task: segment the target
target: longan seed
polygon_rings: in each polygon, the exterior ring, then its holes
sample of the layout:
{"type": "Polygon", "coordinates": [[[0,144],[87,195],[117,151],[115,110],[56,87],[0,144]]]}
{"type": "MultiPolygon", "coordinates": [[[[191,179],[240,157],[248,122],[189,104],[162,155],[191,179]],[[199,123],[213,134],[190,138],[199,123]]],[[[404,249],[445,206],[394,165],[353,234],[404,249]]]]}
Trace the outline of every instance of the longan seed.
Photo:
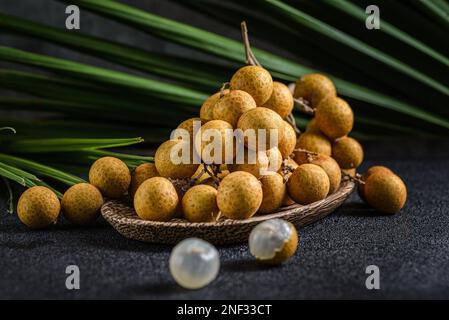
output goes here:
{"type": "Polygon", "coordinates": [[[333,143],[332,150],[332,156],[337,162],[341,168],[346,169],[357,168],[363,161],[364,153],[362,147],[358,141],[350,137],[344,137],[337,140],[333,143]]]}
{"type": "Polygon", "coordinates": [[[222,120],[227,122],[232,125],[234,129],[237,125],[238,120],[242,114],[248,111],[257,107],[256,103],[250,94],[244,91],[240,90],[233,90],[218,100],[213,108],[213,118],[218,120],[222,120]]]}
{"type": "Polygon", "coordinates": [[[101,207],[104,201],[101,192],[93,185],[86,183],[80,183],[71,187],[65,192],[61,202],[61,206],[66,219],[75,224],[82,225],[92,224],[99,216],[101,207]]]}
{"type": "Polygon", "coordinates": [[[318,132],[304,132],[299,136],[295,149],[303,149],[312,152],[325,155],[330,156],[332,152],[332,148],[331,143],[327,138],[327,137],[322,134],[318,132]]]}
{"type": "Polygon", "coordinates": [[[321,101],[328,96],[336,96],[336,89],[332,81],[327,77],[321,74],[308,74],[301,77],[296,83],[294,94],[294,98],[302,98],[310,103],[311,108],[316,108],[321,101]]]}
{"type": "Polygon", "coordinates": [[[366,202],[371,206],[382,213],[393,214],[401,210],[405,204],[407,196],[407,190],[405,185],[401,178],[394,174],[384,170],[383,170],[372,173],[366,180],[364,190],[366,202]]]}
{"type": "Polygon", "coordinates": [[[292,126],[284,120],[282,139],[279,142],[279,143],[278,147],[284,159],[291,155],[295,149],[297,137],[296,138],[296,133],[292,126]]]}
{"type": "Polygon", "coordinates": [[[301,164],[294,170],[287,183],[288,192],[291,198],[297,203],[305,205],[324,199],[329,192],[330,184],[329,178],[325,171],[320,166],[313,164],[301,164]]]}
{"type": "Polygon", "coordinates": [[[100,190],[103,196],[110,198],[118,198],[126,194],[129,188],[131,180],[131,174],[126,164],[120,159],[112,157],[102,157],[93,163],[89,171],[89,182],[100,190]]]}
{"type": "Polygon", "coordinates": [[[131,183],[129,189],[129,193],[131,197],[132,198],[133,198],[138,187],[146,180],[153,177],[159,176],[159,174],[154,163],[145,163],[136,167],[131,174],[131,183]]]}
{"type": "Polygon", "coordinates": [[[222,94],[221,91],[218,92],[212,95],[205,100],[201,107],[200,112],[200,118],[205,122],[212,120],[213,120],[213,108],[218,100],[220,99],[220,96],[229,93],[229,89],[225,89],[222,94]]]}
{"type": "Polygon", "coordinates": [[[257,66],[246,66],[239,69],[232,77],[230,83],[232,90],[242,90],[250,94],[254,99],[257,105],[258,106],[262,106],[270,97],[272,93],[273,89],[273,81],[271,76],[269,72],[265,69],[261,67],[257,66]]]}
{"type": "Polygon", "coordinates": [[[198,185],[189,189],[185,194],[182,199],[182,207],[184,215],[187,220],[191,222],[207,222],[216,221],[219,211],[216,200],[217,194],[217,190],[211,186],[205,185],[198,185]]]}
{"type": "Polygon", "coordinates": [[[292,112],[294,105],[293,95],[291,93],[289,89],[285,84],[275,81],[273,83],[273,90],[271,95],[267,102],[263,103],[263,107],[270,109],[276,112],[284,119],[292,112]]]}
{"type": "Polygon", "coordinates": [[[354,120],[353,111],[346,101],[337,97],[330,96],[320,101],[316,109],[315,116],[315,121],[317,126],[329,139],[334,140],[349,134],[353,127],[354,120]]]}
{"type": "Polygon", "coordinates": [[[60,212],[61,206],[58,198],[54,192],[47,187],[39,186],[35,186],[26,190],[20,197],[17,206],[17,214],[21,222],[31,229],[43,229],[55,224],[60,212]]]}
{"type": "Polygon", "coordinates": [[[263,199],[258,211],[259,213],[264,214],[270,213],[275,211],[280,208],[285,197],[286,193],[286,186],[282,177],[279,173],[275,173],[263,175],[260,179],[261,184],[262,182],[263,199]]]}
{"type": "MultiPolygon", "coordinates": [[[[376,172],[385,172],[385,174],[394,174],[390,169],[384,166],[372,166],[361,176],[361,180],[365,182],[369,177],[371,175],[376,172]]],[[[362,200],[365,200],[365,184],[363,183],[359,183],[358,186],[358,193],[362,200]]]]}
{"type": "Polygon", "coordinates": [[[199,164],[193,163],[193,149],[192,151],[190,145],[187,141],[179,140],[168,140],[160,145],[156,151],[154,159],[157,172],[163,177],[176,179],[189,178],[193,175],[198,168],[199,164]],[[176,164],[172,156],[172,150],[179,151],[178,153],[174,152],[175,155],[176,153],[179,157],[183,156],[182,152],[189,152],[190,156],[188,160],[184,164],[183,162],[176,164]]]}

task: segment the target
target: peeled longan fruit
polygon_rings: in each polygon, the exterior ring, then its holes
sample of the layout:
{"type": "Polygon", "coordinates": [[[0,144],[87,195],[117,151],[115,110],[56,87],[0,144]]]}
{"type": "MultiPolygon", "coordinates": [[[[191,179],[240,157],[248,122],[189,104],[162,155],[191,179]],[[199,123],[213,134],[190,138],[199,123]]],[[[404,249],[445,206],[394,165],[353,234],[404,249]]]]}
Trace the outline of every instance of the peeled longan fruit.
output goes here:
{"type": "MultiPolygon", "coordinates": [[[[371,175],[376,172],[384,172],[384,174],[395,174],[390,169],[384,166],[372,166],[361,176],[361,180],[365,182],[369,177],[371,175]]],[[[360,197],[364,200],[365,200],[365,184],[359,183],[358,186],[358,192],[360,197]]]]}
{"type": "Polygon", "coordinates": [[[337,97],[329,96],[321,101],[317,107],[315,113],[315,118],[316,124],[320,131],[326,135],[329,139],[333,140],[348,135],[353,127],[354,120],[353,111],[346,101],[337,97]]]}
{"type": "Polygon", "coordinates": [[[266,150],[270,149],[270,140],[273,134],[277,135],[278,143],[283,139],[284,120],[275,112],[273,110],[261,107],[257,107],[244,113],[240,118],[236,127],[242,130],[244,134],[246,130],[254,130],[255,139],[253,139],[247,135],[244,136],[245,145],[249,148],[256,150],[258,147],[259,143],[262,144],[262,137],[259,137],[259,129],[265,129],[265,148],[266,150]]]}
{"type": "Polygon", "coordinates": [[[201,118],[191,118],[184,121],[180,124],[178,125],[177,129],[183,129],[187,131],[189,135],[189,140],[192,145],[193,145],[194,139],[194,122],[199,122],[199,126],[200,128],[204,121],[201,120],[201,118]]]}
{"type": "Polygon", "coordinates": [[[174,217],[179,204],[179,198],[176,190],[172,183],[167,179],[163,177],[153,177],[143,182],[136,191],[134,198],[134,207],[137,214],[142,220],[163,221],[168,221],[174,217]]]}
{"type": "Polygon", "coordinates": [[[292,111],[294,106],[294,100],[292,95],[289,89],[285,84],[275,81],[273,83],[273,90],[271,95],[269,99],[262,106],[266,108],[270,109],[276,112],[283,118],[287,117],[292,111]]]}
{"type": "Polygon", "coordinates": [[[311,108],[316,108],[318,105],[325,97],[329,96],[336,97],[336,89],[332,81],[327,77],[321,74],[314,73],[316,74],[308,74],[303,76],[297,80],[294,93],[294,98],[302,98],[310,103],[311,108]]]}
{"type": "Polygon", "coordinates": [[[279,173],[273,173],[264,175],[259,179],[262,184],[263,199],[258,211],[260,213],[265,214],[273,212],[280,208],[282,204],[286,194],[286,186],[282,177],[279,173]]]}
{"type": "Polygon", "coordinates": [[[232,162],[235,151],[233,129],[232,125],[225,121],[221,120],[211,120],[202,126],[201,131],[197,132],[195,139],[195,149],[198,155],[200,155],[202,159],[205,163],[209,163],[219,164],[232,162]],[[221,160],[215,161],[215,151],[221,151],[221,160]],[[219,139],[220,143],[216,143],[215,139],[219,139]],[[216,149],[212,148],[214,146],[218,147],[216,149]]]}
{"type": "Polygon", "coordinates": [[[261,184],[259,180],[251,174],[243,171],[238,171],[229,174],[222,180],[218,188],[217,199],[217,205],[223,215],[231,219],[240,220],[249,218],[255,214],[260,207],[263,197],[263,193],[261,184]]]}
{"type": "Polygon", "coordinates": [[[217,191],[214,187],[207,185],[197,185],[187,190],[185,194],[182,199],[182,207],[184,216],[188,221],[193,222],[209,222],[216,221],[219,211],[216,200],[217,196],[217,191]]]}
{"type": "Polygon", "coordinates": [[[292,126],[284,120],[282,139],[279,142],[278,147],[284,159],[291,155],[295,149],[297,137],[296,138],[296,133],[292,126]]]}
{"type": "Polygon", "coordinates": [[[269,72],[265,69],[259,66],[244,66],[237,71],[232,77],[230,83],[232,90],[242,90],[250,94],[254,99],[257,105],[257,106],[261,106],[266,102],[267,102],[271,95],[273,90],[273,81],[271,76],[269,72]]]}
{"type": "Polygon", "coordinates": [[[100,190],[103,196],[110,198],[117,198],[123,196],[128,190],[131,180],[131,174],[126,164],[120,159],[112,157],[102,157],[94,162],[91,167],[89,173],[89,182],[100,190]]]}
{"type": "Polygon", "coordinates": [[[377,210],[384,213],[391,214],[397,213],[405,204],[407,196],[407,190],[405,185],[401,178],[390,172],[384,170],[380,170],[371,174],[366,180],[364,188],[365,199],[368,204],[377,210]]]}
{"type": "Polygon", "coordinates": [[[332,147],[330,142],[327,137],[322,134],[318,132],[303,132],[299,137],[296,144],[296,149],[304,149],[308,151],[329,156],[331,155],[332,151],[332,147]]]}
{"type": "Polygon", "coordinates": [[[159,174],[154,163],[145,163],[136,167],[131,174],[131,183],[129,189],[129,194],[133,199],[134,195],[141,183],[150,178],[157,176],[159,176],[159,174]]]}
{"type": "Polygon", "coordinates": [[[218,92],[212,95],[205,100],[201,107],[200,112],[200,118],[206,122],[214,119],[213,116],[213,108],[218,100],[220,99],[220,96],[229,93],[229,89],[225,89],[222,94],[221,91],[218,92]]]}
{"type": "Polygon", "coordinates": [[[157,172],[163,177],[176,179],[189,178],[193,175],[198,168],[199,164],[193,163],[193,149],[192,151],[190,145],[187,141],[181,140],[168,140],[161,144],[156,151],[154,159],[157,172]],[[190,155],[190,159],[185,161],[189,163],[182,163],[176,164],[174,159],[171,158],[177,156],[181,158],[183,156],[182,152],[188,152],[184,150],[189,150],[190,155]]]}
{"type": "Polygon", "coordinates": [[[235,128],[237,125],[238,120],[242,114],[248,111],[257,107],[256,103],[253,98],[250,94],[244,91],[240,90],[233,90],[218,100],[213,108],[213,118],[217,120],[222,120],[227,122],[235,128]]]}
{"type": "Polygon", "coordinates": [[[100,209],[104,202],[101,192],[93,185],[86,183],[80,183],[71,187],[65,192],[61,202],[63,212],[66,219],[75,224],[82,225],[86,225],[95,221],[100,214],[100,209]]]}
{"type": "Polygon", "coordinates": [[[346,169],[356,168],[362,163],[364,155],[363,149],[358,141],[350,137],[344,137],[334,141],[332,148],[332,156],[337,162],[341,168],[346,169]]]}
{"type": "Polygon", "coordinates": [[[287,183],[288,192],[291,198],[296,202],[300,204],[305,205],[324,199],[329,192],[330,184],[329,178],[325,171],[320,166],[313,164],[302,164],[297,167],[290,177],[287,183]]]}
{"type": "Polygon", "coordinates": [[[338,190],[341,182],[341,170],[337,162],[332,158],[328,156],[319,154],[320,155],[307,155],[307,153],[300,151],[296,153],[295,160],[298,164],[302,164],[309,163],[317,165],[321,167],[325,171],[328,176],[330,184],[329,190],[329,194],[331,194],[338,190]]]}
{"type": "Polygon", "coordinates": [[[28,227],[32,229],[42,229],[55,224],[60,212],[61,206],[58,198],[54,192],[47,187],[39,186],[35,186],[26,190],[20,197],[17,206],[17,213],[20,220],[23,223],[28,227]]]}

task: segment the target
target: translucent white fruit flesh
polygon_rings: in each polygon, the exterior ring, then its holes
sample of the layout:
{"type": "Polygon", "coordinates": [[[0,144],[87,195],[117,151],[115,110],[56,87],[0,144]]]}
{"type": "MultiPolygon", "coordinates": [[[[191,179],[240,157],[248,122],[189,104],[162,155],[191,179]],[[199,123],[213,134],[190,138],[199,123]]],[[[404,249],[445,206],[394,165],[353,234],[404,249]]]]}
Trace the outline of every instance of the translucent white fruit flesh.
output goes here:
{"type": "Polygon", "coordinates": [[[270,219],[259,224],[251,231],[249,239],[249,248],[252,255],[258,259],[265,260],[274,258],[277,252],[279,252],[292,235],[292,229],[289,223],[280,219],[270,219]]]}
{"type": "Polygon", "coordinates": [[[177,283],[183,287],[190,289],[197,289],[205,286],[214,280],[218,273],[220,264],[218,252],[214,246],[203,240],[195,238],[190,238],[182,241],[174,247],[171,253],[169,263],[170,272],[177,283]]]}

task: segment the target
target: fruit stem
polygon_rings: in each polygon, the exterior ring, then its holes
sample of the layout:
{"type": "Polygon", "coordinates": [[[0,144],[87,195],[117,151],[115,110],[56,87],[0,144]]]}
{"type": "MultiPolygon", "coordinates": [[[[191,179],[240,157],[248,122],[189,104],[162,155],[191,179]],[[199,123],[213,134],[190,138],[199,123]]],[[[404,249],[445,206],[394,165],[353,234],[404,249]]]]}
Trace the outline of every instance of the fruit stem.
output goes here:
{"type": "Polygon", "coordinates": [[[361,179],[361,175],[357,173],[356,173],[355,177],[354,177],[347,173],[342,170],[341,173],[345,180],[349,180],[355,182],[359,184],[365,184],[365,182],[361,179]]]}
{"type": "Polygon", "coordinates": [[[225,95],[224,92],[224,91],[230,87],[230,82],[224,82],[221,88],[220,89],[220,99],[225,95]]]}
{"type": "Polygon", "coordinates": [[[295,106],[297,106],[301,113],[308,114],[306,115],[314,116],[315,112],[315,108],[314,110],[311,106],[310,108],[309,102],[302,98],[294,98],[295,106]]]}
{"type": "Polygon", "coordinates": [[[261,66],[261,65],[258,61],[253,52],[250,45],[249,39],[247,26],[245,21],[241,21],[241,29],[242,37],[244,44],[246,59],[246,63],[249,65],[257,66],[261,66]]]}
{"type": "Polygon", "coordinates": [[[220,181],[218,177],[217,178],[217,173],[219,169],[219,166],[214,165],[210,164],[204,164],[204,167],[206,171],[211,177],[214,181],[217,186],[219,185],[220,181]]]}
{"type": "Polygon", "coordinates": [[[294,117],[292,113],[290,113],[286,118],[286,120],[293,128],[294,129],[297,136],[301,134],[301,132],[299,128],[297,127],[295,118],[294,117]]]}

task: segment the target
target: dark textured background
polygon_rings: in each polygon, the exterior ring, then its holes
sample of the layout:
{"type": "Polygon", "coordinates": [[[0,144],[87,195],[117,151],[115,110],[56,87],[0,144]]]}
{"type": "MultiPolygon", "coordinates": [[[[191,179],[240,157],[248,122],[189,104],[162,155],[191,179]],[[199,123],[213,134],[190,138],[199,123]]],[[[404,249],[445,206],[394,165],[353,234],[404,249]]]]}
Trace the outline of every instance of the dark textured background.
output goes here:
{"type": "Polygon", "coordinates": [[[168,260],[171,247],[142,243],[124,238],[102,220],[92,228],[76,228],[62,221],[54,229],[42,231],[29,231],[13,216],[8,215],[2,206],[0,217],[0,298],[139,298],[162,299],[264,299],[341,298],[449,298],[449,240],[448,189],[449,143],[440,141],[397,141],[389,143],[366,145],[368,159],[362,168],[375,164],[387,165],[403,177],[408,187],[408,200],[404,209],[395,216],[379,216],[360,202],[356,194],[331,216],[319,222],[300,230],[300,245],[294,259],[279,267],[264,267],[255,262],[250,255],[246,244],[239,246],[220,247],[221,270],[217,279],[207,287],[196,291],[185,290],[176,285],[168,272],[168,260]],[[65,289],[65,267],[70,264],[77,264],[81,272],[81,289],[75,292],[65,289]],[[381,289],[369,291],[365,287],[365,267],[372,264],[379,266],[381,277],[381,289]]]}

